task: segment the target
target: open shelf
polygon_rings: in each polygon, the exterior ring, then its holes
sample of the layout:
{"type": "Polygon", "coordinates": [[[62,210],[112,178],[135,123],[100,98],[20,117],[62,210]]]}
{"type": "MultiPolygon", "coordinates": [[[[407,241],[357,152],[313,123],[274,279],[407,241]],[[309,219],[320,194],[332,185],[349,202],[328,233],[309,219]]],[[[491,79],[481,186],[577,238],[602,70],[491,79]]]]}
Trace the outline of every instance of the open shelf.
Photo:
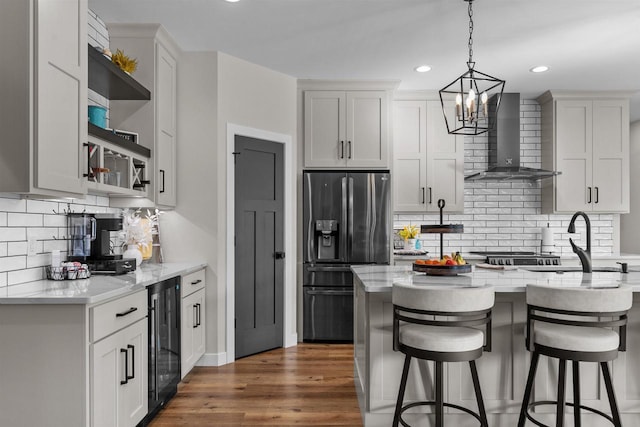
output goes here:
{"type": "Polygon", "coordinates": [[[123,71],[100,52],[92,46],[88,44],[88,87],[103,96],[111,100],[150,100],[151,95],[150,91],[128,74],[123,71]]]}
{"type": "Polygon", "coordinates": [[[88,134],[109,142],[117,146],[128,150],[143,157],[150,158],[151,154],[151,150],[141,145],[129,141],[117,135],[110,131],[97,126],[89,122],[88,123],[88,134]]]}

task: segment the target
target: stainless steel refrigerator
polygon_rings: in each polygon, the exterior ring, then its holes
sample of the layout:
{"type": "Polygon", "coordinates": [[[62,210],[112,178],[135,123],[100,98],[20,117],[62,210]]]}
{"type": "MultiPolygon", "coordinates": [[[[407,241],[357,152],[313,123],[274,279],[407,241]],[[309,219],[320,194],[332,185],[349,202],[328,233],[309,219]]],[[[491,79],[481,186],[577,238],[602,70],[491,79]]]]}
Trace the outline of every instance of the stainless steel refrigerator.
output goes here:
{"type": "Polygon", "coordinates": [[[303,176],[303,236],[304,240],[303,293],[303,341],[353,341],[353,280],[350,268],[351,264],[389,264],[391,227],[390,206],[390,177],[388,171],[304,171],[303,176]]]}

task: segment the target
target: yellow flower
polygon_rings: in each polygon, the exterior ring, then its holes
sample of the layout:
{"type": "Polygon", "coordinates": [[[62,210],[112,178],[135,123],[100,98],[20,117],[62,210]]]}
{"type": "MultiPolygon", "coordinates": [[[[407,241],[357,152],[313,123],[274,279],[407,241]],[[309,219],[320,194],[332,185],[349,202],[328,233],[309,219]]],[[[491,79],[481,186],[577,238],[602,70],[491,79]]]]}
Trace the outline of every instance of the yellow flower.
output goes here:
{"type": "Polygon", "coordinates": [[[398,232],[398,234],[401,238],[405,240],[409,239],[413,239],[417,237],[419,233],[419,231],[418,227],[413,225],[408,225],[410,226],[405,226],[403,229],[398,232]]]}

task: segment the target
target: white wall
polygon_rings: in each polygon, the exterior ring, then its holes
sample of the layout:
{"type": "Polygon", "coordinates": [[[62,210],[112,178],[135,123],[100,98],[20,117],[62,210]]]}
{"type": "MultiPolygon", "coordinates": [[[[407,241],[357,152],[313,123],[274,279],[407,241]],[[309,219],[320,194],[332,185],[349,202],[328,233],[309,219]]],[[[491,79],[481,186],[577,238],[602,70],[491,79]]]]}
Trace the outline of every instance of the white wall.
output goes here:
{"type": "MultiPolygon", "coordinates": [[[[294,147],[296,138],[296,79],[221,53],[185,53],[178,69],[178,203],[175,211],[164,214],[160,224],[163,251],[168,262],[186,259],[204,259],[209,265],[207,273],[207,353],[203,362],[208,365],[225,363],[227,356],[226,340],[227,312],[225,300],[228,280],[233,271],[227,272],[227,250],[225,238],[228,226],[227,211],[227,160],[232,155],[227,149],[227,124],[291,136],[294,147]]],[[[296,307],[294,303],[287,305],[285,318],[289,320],[285,334],[294,335],[296,307]]],[[[287,270],[284,277],[295,278],[295,253],[287,254],[287,270]]],[[[291,221],[286,226],[289,239],[296,240],[295,222],[291,221]]],[[[295,182],[289,182],[289,189],[294,198],[292,202],[295,207],[295,182]]],[[[295,170],[295,146],[290,170],[295,170]]],[[[295,302],[295,285],[288,296],[295,302]]]]}
{"type": "Polygon", "coordinates": [[[620,226],[620,243],[622,252],[631,253],[640,253],[640,168],[637,167],[640,163],[640,120],[632,123],[630,129],[630,162],[631,166],[630,171],[630,190],[631,194],[630,201],[630,213],[625,215],[621,215],[620,226]]]}

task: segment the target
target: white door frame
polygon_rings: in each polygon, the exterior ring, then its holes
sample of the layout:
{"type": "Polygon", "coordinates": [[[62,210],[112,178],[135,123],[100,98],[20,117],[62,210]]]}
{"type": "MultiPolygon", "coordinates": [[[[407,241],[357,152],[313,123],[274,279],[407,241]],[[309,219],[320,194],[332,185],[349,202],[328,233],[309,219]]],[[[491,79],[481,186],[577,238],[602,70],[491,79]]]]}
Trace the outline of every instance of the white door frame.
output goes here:
{"type": "Polygon", "coordinates": [[[253,128],[227,123],[227,144],[226,157],[227,177],[226,243],[226,363],[231,363],[235,361],[235,257],[234,244],[235,222],[235,190],[234,159],[235,135],[245,136],[284,144],[284,210],[283,215],[284,231],[284,250],[286,254],[284,261],[283,318],[283,347],[289,347],[297,344],[295,304],[296,299],[295,278],[295,247],[293,239],[295,220],[292,189],[295,177],[293,163],[293,142],[291,136],[253,128]]]}

